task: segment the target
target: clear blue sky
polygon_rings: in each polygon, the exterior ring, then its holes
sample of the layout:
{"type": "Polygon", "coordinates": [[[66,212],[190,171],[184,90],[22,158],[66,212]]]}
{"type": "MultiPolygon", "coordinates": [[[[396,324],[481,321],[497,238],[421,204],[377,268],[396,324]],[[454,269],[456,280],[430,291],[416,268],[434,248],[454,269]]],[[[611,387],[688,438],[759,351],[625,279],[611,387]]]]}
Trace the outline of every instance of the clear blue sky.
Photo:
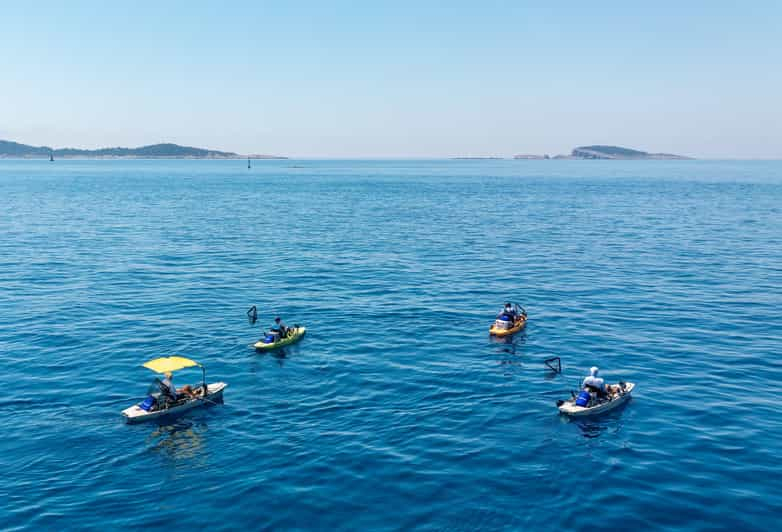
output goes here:
{"type": "Polygon", "coordinates": [[[356,2],[315,2],[4,2],[0,14],[0,138],[63,147],[134,146],[166,141],[232,151],[316,157],[412,157],[566,152],[576,145],[604,143],[707,157],[782,158],[782,1],[604,1],[356,2]]]}

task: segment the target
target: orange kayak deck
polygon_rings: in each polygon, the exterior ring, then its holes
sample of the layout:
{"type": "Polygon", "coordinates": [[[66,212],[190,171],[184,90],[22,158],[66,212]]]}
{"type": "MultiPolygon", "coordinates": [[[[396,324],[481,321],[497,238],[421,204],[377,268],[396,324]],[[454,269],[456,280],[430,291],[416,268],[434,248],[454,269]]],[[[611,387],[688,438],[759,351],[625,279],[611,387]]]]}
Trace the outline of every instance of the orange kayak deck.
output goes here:
{"type": "Polygon", "coordinates": [[[511,335],[517,333],[525,327],[527,321],[526,317],[523,316],[515,322],[513,327],[509,329],[496,329],[493,324],[489,330],[490,335],[501,337],[511,335]]]}

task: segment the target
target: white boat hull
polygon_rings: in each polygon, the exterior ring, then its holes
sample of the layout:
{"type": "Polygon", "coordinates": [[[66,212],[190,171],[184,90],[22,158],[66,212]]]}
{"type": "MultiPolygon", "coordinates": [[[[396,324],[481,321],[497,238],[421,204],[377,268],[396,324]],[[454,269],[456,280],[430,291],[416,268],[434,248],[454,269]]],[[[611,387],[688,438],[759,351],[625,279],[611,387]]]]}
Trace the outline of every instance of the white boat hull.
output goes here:
{"type": "Polygon", "coordinates": [[[601,414],[616,408],[630,400],[635,383],[625,383],[625,390],[619,395],[614,397],[612,400],[601,403],[591,407],[576,406],[575,399],[570,399],[566,401],[559,406],[560,413],[573,417],[580,417],[601,414]]]}
{"type": "Polygon", "coordinates": [[[208,394],[205,398],[193,398],[183,403],[170,408],[150,412],[140,408],[138,404],[132,406],[122,411],[122,414],[125,419],[126,423],[138,423],[148,421],[166,416],[174,416],[198,407],[208,405],[222,400],[223,391],[228,384],[222,382],[207,384],[208,394]]]}

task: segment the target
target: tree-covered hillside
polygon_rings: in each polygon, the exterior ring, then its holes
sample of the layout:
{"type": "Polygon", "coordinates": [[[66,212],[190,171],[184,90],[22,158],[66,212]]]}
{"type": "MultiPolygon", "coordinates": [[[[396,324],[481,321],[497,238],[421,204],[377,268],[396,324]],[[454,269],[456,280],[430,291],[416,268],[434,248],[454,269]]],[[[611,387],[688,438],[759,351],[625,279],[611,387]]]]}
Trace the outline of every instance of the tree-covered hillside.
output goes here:
{"type": "Polygon", "coordinates": [[[135,148],[114,147],[91,150],[68,148],[53,149],[46,146],[37,147],[9,141],[0,140],[0,157],[21,157],[25,158],[40,157],[49,157],[50,153],[57,157],[127,157],[152,158],[156,157],[230,158],[240,157],[237,153],[182,146],[171,143],[156,144],[135,148]]]}

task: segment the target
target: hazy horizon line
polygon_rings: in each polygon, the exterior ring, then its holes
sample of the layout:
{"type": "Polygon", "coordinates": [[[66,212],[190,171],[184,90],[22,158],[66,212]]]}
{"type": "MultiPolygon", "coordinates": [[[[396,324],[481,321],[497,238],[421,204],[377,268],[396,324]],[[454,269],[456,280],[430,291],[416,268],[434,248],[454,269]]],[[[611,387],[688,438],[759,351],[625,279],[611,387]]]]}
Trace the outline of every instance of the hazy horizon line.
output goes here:
{"type": "MultiPolygon", "coordinates": [[[[42,144],[33,144],[23,141],[0,138],[0,141],[11,142],[37,148],[48,148],[52,150],[69,150],[98,151],[104,149],[137,149],[151,146],[168,144],[214,152],[230,153],[237,156],[232,158],[210,157],[147,157],[125,156],[61,156],[61,159],[103,160],[110,159],[137,159],[142,160],[173,159],[229,160],[260,157],[254,160],[406,160],[461,160],[465,161],[486,160],[519,160],[523,161],[546,160],[594,160],[592,159],[567,159],[571,153],[519,151],[509,155],[487,154],[417,155],[346,155],[342,156],[320,155],[289,155],[282,153],[256,151],[252,153],[233,152],[229,149],[195,146],[190,143],[181,143],[171,140],[163,140],[156,142],[140,144],[133,147],[129,144],[127,146],[106,144],[95,147],[80,147],[65,144],[59,147],[42,144]],[[541,158],[524,159],[526,158],[514,159],[515,155],[531,155],[541,158]],[[549,159],[542,159],[547,155],[549,159]]],[[[677,160],[742,161],[782,161],[782,157],[774,157],[708,156],[704,157],[678,153],[646,151],[649,154],[665,153],[689,158],[677,160]]],[[[572,149],[589,146],[611,146],[627,148],[625,145],[600,143],[598,144],[580,144],[572,149]]],[[[0,159],[31,160],[41,159],[36,157],[0,156],[0,159]]],[[[667,159],[618,158],[616,159],[593,159],[596,160],[665,160],[667,159]]],[[[628,148],[641,151],[646,150],[639,148],[628,148]]]]}
{"type": "MultiPolygon", "coordinates": [[[[98,151],[106,149],[138,149],[146,147],[167,144],[213,152],[229,153],[243,158],[257,156],[283,157],[289,159],[332,160],[438,160],[459,159],[466,160],[513,159],[517,155],[533,156],[542,158],[547,155],[551,161],[556,157],[568,157],[573,149],[589,146],[611,146],[627,148],[627,145],[601,143],[595,144],[579,144],[566,153],[551,151],[537,152],[520,150],[508,155],[490,154],[456,153],[448,155],[367,155],[357,156],[349,155],[341,156],[319,155],[290,155],[268,151],[256,151],[252,153],[244,153],[226,148],[205,147],[169,140],[140,144],[136,146],[116,144],[117,145],[105,144],[94,147],[80,147],[64,144],[58,147],[54,145],[30,143],[1,137],[0,141],[10,142],[37,148],[46,148],[53,151],[64,150],[98,151]]],[[[629,148],[651,154],[670,154],[700,160],[779,160],[775,158],[752,158],[723,156],[717,157],[700,157],[687,154],[653,151],[646,151],[640,148],[629,148]]],[[[106,156],[62,156],[62,158],[83,159],[133,158],[140,159],[150,159],[165,158],[176,159],[197,158],[206,159],[210,157],[160,157],[106,156]]],[[[11,159],[26,159],[35,157],[5,157],[0,154],[0,158],[11,159]]]]}
{"type": "MultiPolygon", "coordinates": [[[[567,158],[531,159],[516,159],[512,156],[358,156],[301,156],[275,155],[276,158],[255,158],[251,155],[237,153],[237,157],[186,157],[173,156],[169,157],[113,156],[63,156],[55,161],[70,160],[86,160],[101,161],[124,160],[131,161],[135,160],[146,161],[163,160],[220,161],[224,162],[235,161],[243,161],[247,158],[257,162],[326,161],[386,161],[390,160],[403,161],[449,161],[469,163],[474,162],[499,161],[517,161],[521,163],[540,162],[650,162],[678,162],[719,161],[782,161],[782,157],[691,157],[684,159],[622,158],[610,159],[567,158]]],[[[4,156],[0,155],[0,161],[49,161],[44,157],[34,157],[4,156]]]]}

